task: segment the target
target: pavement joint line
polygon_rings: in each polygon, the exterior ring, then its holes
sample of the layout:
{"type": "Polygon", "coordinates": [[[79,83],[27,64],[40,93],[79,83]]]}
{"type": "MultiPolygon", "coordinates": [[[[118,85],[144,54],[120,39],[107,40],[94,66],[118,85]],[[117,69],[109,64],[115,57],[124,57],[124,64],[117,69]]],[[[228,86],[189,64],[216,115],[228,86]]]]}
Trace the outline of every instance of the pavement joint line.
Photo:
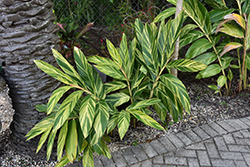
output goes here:
{"type": "MultiPolygon", "coordinates": [[[[170,165],[190,165],[199,163],[200,166],[213,166],[217,165],[228,166],[232,165],[237,166],[241,164],[243,166],[250,165],[250,144],[244,142],[249,139],[250,121],[250,117],[243,118],[218,121],[202,125],[198,127],[181,132],[176,133],[172,133],[154,140],[146,144],[140,144],[135,147],[126,148],[128,153],[133,153],[133,155],[127,157],[122,149],[118,151],[119,155],[114,152],[111,154],[117,154],[110,159],[103,156],[94,159],[98,167],[118,167],[129,166],[133,167],[142,165],[149,166],[161,166],[168,165],[166,160],[170,161],[170,165]],[[129,157],[134,156],[133,162],[129,163],[129,157]],[[208,139],[206,130],[210,130],[208,139]],[[157,148],[164,147],[161,151],[157,150],[157,148]],[[192,153],[191,155],[184,155],[187,153],[192,153]],[[194,160],[196,155],[197,161],[194,160]],[[205,138],[200,135],[205,135],[205,138]],[[195,154],[191,152],[194,151],[195,154]]],[[[75,167],[77,166],[82,167],[82,163],[68,165],[67,167],[75,167]]]]}

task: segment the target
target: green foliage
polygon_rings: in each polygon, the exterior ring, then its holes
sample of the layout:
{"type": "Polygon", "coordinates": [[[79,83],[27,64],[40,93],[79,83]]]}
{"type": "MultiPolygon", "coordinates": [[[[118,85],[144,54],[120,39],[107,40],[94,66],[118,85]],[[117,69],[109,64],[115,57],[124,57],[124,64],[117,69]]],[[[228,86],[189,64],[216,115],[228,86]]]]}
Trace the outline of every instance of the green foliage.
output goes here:
{"type": "Polygon", "coordinates": [[[39,105],[35,108],[42,112],[46,112],[48,116],[38,123],[30,130],[26,136],[28,140],[42,134],[38,147],[38,151],[48,138],[47,157],[49,159],[56,134],[59,133],[57,144],[58,166],[63,166],[69,162],[73,162],[78,157],[83,160],[83,166],[93,166],[93,157],[92,153],[96,152],[105,156],[111,158],[106,142],[110,140],[104,135],[117,127],[121,139],[123,138],[129,127],[131,119],[136,119],[147,125],[161,130],[165,130],[161,125],[148,115],[152,112],[148,109],[151,105],[164,123],[167,114],[171,115],[175,121],[182,117],[183,111],[190,112],[190,102],[186,88],[179,79],[170,74],[167,74],[170,68],[175,68],[182,71],[191,72],[202,70],[206,68],[206,65],[196,61],[185,59],[181,60],[171,61],[175,43],[180,34],[183,20],[183,12],[177,18],[166,23],[163,21],[158,28],[154,23],[144,25],[138,18],[135,23],[136,38],[128,44],[124,33],[119,48],[115,48],[113,44],[107,40],[107,45],[111,58],[109,59],[97,56],[88,57],[88,61],[79,48],[74,47],[74,67],[57,51],[53,49],[53,54],[61,70],[54,67],[47,63],[40,60],[34,60],[35,64],[43,71],[66,85],[55,90],[52,94],[47,105],[39,105]],[[87,62],[95,63],[95,67],[104,73],[114,78],[112,82],[104,84],[93,66],[87,62]],[[72,90],[72,93],[63,100],[61,104],[57,103],[68,90],[72,90]],[[128,107],[118,110],[118,107],[128,102],[128,107]],[[66,155],[62,157],[63,150],[66,150],[66,155]],[[78,156],[81,152],[83,152],[82,158],[78,156]]]}

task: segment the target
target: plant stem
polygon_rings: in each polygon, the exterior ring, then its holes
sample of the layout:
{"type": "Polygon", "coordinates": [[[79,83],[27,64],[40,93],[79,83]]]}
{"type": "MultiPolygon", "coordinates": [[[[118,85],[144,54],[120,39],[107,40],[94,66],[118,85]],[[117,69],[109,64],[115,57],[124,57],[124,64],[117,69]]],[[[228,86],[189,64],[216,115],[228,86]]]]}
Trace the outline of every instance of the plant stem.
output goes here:
{"type": "Polygon", "coordinates": [[[121,70],[126,79],[127,83],[130,96],[130,99],[132,105],[133,103],[133,99],[131,87],[127,76],[122,67],[121,66],[121,70]]]}

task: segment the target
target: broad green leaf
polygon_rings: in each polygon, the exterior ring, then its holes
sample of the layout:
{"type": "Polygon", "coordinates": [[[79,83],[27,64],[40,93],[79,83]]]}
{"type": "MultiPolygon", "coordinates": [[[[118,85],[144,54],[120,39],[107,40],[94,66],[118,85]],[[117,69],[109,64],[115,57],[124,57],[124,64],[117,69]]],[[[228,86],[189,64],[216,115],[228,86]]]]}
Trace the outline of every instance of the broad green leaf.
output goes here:
{"type": "Polygon", "coordinates": [[[196,40],[200,38],[204,35],[201,31],[196,30],[192,30],[189,32],[184,36],[180,37],[180,48],[181,48],[187,45],[188,44],[189,44],[196,40]]]}
{"type": "Polygon", "coordinates": [[[185,56],[185,58],[190,59],[195,57],[205,52],[213,46],[214,45],[207,40],[208,39],[203,38],[201,39],[200,39],[194,42],[188,50],[185,56]]]}
{"type": "Polygon", "coordinates": [[[224,47],[223,51],[220,55],[220,57],[231,50],[241,47],[242,47],[242,44],[235,42],[231,42],[229,43],[224,47]]]}
{"type": "Polygon", "coordinates": [[[161,125],[152,118],[146,114],[138,110],[132,110],[130,111],[129,111],[134,117],[142,122],[147,125],[160,130],[165,130],[161,125]]]}
{"type": "Polygon", "coordinates": [[[156,99],[156,98],[154,99],[149,99],[137,102],[134,103],[127,107],[126,110],[137,110],[145,107],[150,106],[156,103],[160,102],[160,99],[156,99]]]}
{"type": "Polygon", "coordinates": [[[118,119],[118,125],[117,123],[119,135],[121,140],[122,140],[122,139],[126,133],[129,127],[130,123],[130,113],[127,111],[122,110],[119,114],[118,119]]]}
{"type": "Polygon", "coordinates": [[[77,102],[83,93],[83,91],[81,90],[74,92],[67,97],[60,106],[59,110],[56,114],[55,122],[54,123],[53,132],[59,129],[65,122],[68,118],[70,114],[73,110],[77,102]]]}
{"type": "Polygon", "coordinates": [[[58,102],[60,100],[64,93],[65,93],[70,89],[74,87],[71,86],[65,86],[61,87],[55,90],[50,97],[49,102],[48,100],[48,105],[47,114],[50,114],[53,110],[53,109],[58,102]]]}
{"type": "Polygon", "coordinates": [[[224,0],[206,0],[206,4],[207,3],[211,6],[216,9],[227,9],[227,8],[226,4],[224,0]]]}
{"type": "Polygon", "coordinates": [[[122,66],[122,61],[121,57],[119,53],[113,44],[108,40],[106,40],[108,50],[110,54],[110,55],[116,64],[120,67],[122,66]]]}
{"type": "Polygon", "coordinates": [[[83,167],[94,167],[94,163],[93,154],[92,148],[90,148],[89,146],[85,148],[83,155],[82,163],[83,167]]]}
{"type": "Polygon", "coordinates": [[[180,35],[180,39],[181,38],[185,36],[191,31],[198,27],[197,25],[193,24],[189,24],[185,25],[184,27],[182,27],[180,35]]]}
{"type": "Polygon", "coordinates": [[[25,137],[27,137],[26,141],[27,139],[27,141],[39,135],[44,132],[54,124],[55,116],[53,115],[49,115],[51,116],[48,116],[43,119],[38,123],[27,133],[25,137]]]}
{"type": "Polygon", "coordinates": [[[218,64],[211,64],[213,65],[209,65],[205,70],[203,70],[197,74],[196,79],[206,78],[216,75],[221,72],[222,69],[221,68],[218,64]]]}
{"type": "Polygon", "coordinates": [[[113,93],[115,94],[111,94],[106,97],[105,101],[115,106],[116,107],[117,107],[129,101],[130,100],[130,96],[126,95],[128,94],[122,93],[113,93]]]}
{"type": "Polygon", "coordinates": [[[104,140],[101,140],[101,144],[103,151],[103,155],[108,158],[111,159],[111,155],[109,149],[104,140]]]}
{"type": "Polygon", "coordinates": [[[222,24],[223,26],[222,28],[221,25],[218,26],[216,32],[217,32],[219,31],[224,33],[233,37],[240,38],[244,38],[244,34],[242,30],[235,26],[234,25],[225,23],[226,24],[222,24]]]}
{"type": "Polygon", "coordinates": [[[225,69],[229,67],[232,60],[236,60],[236,59],[230,56],[224,56],[221,58],[221,62],[223,69],[225,69]]]}
{"type": "Polygon", "coordinates": [[[104,133],[106,129],[109,118],[109,108],[106,102],[102,100],[101,100],[97,103],[96,104],[96,114],[95,121],[93,126],[95,130],[96,134],[96,138],[99,139],[104,133]]]}
{"type": "Polygon", "coordinates": [[[222,20],[224,16],[229,14],[231,13],[236,9],[213,9],[213,10],[209,12],[211,21],[213,23],[217,22],[222,20]]]}
{"type": "Polygon", "coordinates": [[[86,89],[86,87],[83,80],[81,78],[72,65],[57,51],[58,50],[52,49],[53,55],[55,58],[57,62],[57,63],[63,71],[73,79],[79,83],[80,85],[86,89]]]}
{"type": "Polygon", "coordinates": [[[177,59],[179,60],[170,61],[172,62],[168,63],[166,67],[169,68],[177,69],[177,70],[185,72],[195,72],[205,69],[207,66],[204,64],[197,61],[195,61],[187,59],[177,59]]]}
{"type": "Polygon", "coordinates": [[[242,8],[242,13],[249,14],[250,12],[250,1],[248,0],[246,0],[243,5],[242,8]]]}
{"type": "Polygon", "coordinates": [[[202,4],[202,3],[196,0],[185,0],[187,1],[183,2],[183,6],[184,10],[189,17],[198,25],[202,32],[208,36],[211,32],[211,23],[209,14],[207,10],[202,4]]]}
{"type": "Polygon", "coordinates": [[[69,163],[70,162],[67,157],[67,155],[63,156],[64,157],[60,160],[61,161],[57,163],[54,167],[62,167],[69,163]]]}
{"type": "Polygon", "coordinates": [[[158,15],[156,17],[153,22],[155,23],[166,19],[171,16],[175,14],[176,8],[175,7],[172,7],[168,8],[163,11],[158,15]]]}
{"type": "Polygon", "coordinates": [[[47,74],[51,76],[59,81],[64,83],[68,85],[74,85],[78,86],[77,81],[73,80],[72,78],[65,74],[61,71],[53,66],[47,63],[40,60],[34,60],[35,64],[43,71],[47,74]]]}
{"type": "Polygon", "coordinates": [[[50,158],[50,157],[52,150],[54,142],[54,141],[57,131],[53,132],[51,132],[48,140],[47,149],[47,162],[50,158]]]}
{"type": "Polygon", "coordinates": [[[179,99],[182,105],[186,111],[186,112],[190,113],[190,100],[186,89],[183,83],[176,77],[170,74],[165,74],[160,77],[161,79],[162,84],[174,93],[179,99]]]}
{"type": "Polygon", "coordinates": [[[102,65],[111,66],[115,68],[120,69],[120,67],[115,63],[111,60],[107,58],[99,56],[95,55],[97,56],[88,56],[87,59],[89,62],[99,65],[102,65]]]}
{"type": "Polygon", "coordinates": [[[128,86],[124,83],[119,81],[112,81],[114,82],[109,82],[104,84],[104,86],[106,93],[108,93],[116,91],[124,88],[128,86]]]}
{"type": "Polygon", "coordinates": [[[215,91],[219,90],[217,86],[215,85],[208,85],[209,88],[215,90],[215,91]]]}
{"type": "Polygon", "coordinates": [[[46,130],[41,137],[38,144],[36,152],[37,154],[41,148],[46,140],[47,140],[48,137],[52,128],[52,126],[46,130]]]}
{"type": "Polygon", "coordinates": [[[197,61],[206,65],[208,65],[215,61],[217,59],[217,55],[215,53],[210,52],[203,54],[199,56],[192,60],[197,61]]]}
{"type": "Polygon", "coordinates": [[[70,122],[69,120],[68,129],[68,131],[66,139],[66,145],[65,145],[67,157],[71,163],[72,162],[73,162],[77,155],[77,147],[78,143],[77,138],[77,133],[76,122],[73,118],[70,122]]]}
{"type": "Polygon", "coordinates": [[[94,121],[95,113],[95,109],[96,103],[94,99],[90,95],[86,95],[81,104],[81,107],[79,111],[79,120],[82,131],[83,134],[86,139],[88,135],[94,121]]]}
{"type": "Polygon", "coordinates": [[[117,126],[118,120],[119,112],[118,112],[114,114],[109,121],[107,125],[107,134],[108,134],[117,126]]]}
{"type": "Polygon", "coordinates": [[[46,112],[47,114],[47,108],[48,108],[46,104],[42,104],[40,105],[36,105],[35,107],[37,111],[42,112],[46,112]]]}
{"type": "Polygon", "coordinates": [[[162,103],[163,102],[159,102],[155,104],[154,103],[153,107],[158,115],[161,121],[164,122],[165,122],[166,117],[167,113],[167,109],[166,108],[162,103]]]}
{"type": "Polygon", "coordinates": [[[113,66],[101,65],[95,65],[96,68],[105,74],[117,79],[122,80],[126,80],[125,76],[123,74],[120,70],[121,69],[114,68],[113,66]]]}
{"type": "Polygon", "coordinates": [[[59,137],[58,135],[57,150],[57,159],[59,162],[62,156],[63,151],[65,144],[66,138],[68,131],[68,121],[66,121],[60,130],[59,137]]]}
{"type": "Polygon", "coordinates": [[[163,84],[159,84],[156,88],[154,92],[155,95],[159,98],[167,109],[170,114],[173,118],[174,121],[177,122],[180,114],[181,119],[182,118],[183,112],[183,107],[179,99],[176,95],[176,94],[171,91],[173,90],[171,90],[163,84]]]}
{"type": "Polygon", "coordinates": [[[223,87],[227,81],[227,80],[226,76],[221,75],[217,80],[217,82],[218,86],[223,87]]]}

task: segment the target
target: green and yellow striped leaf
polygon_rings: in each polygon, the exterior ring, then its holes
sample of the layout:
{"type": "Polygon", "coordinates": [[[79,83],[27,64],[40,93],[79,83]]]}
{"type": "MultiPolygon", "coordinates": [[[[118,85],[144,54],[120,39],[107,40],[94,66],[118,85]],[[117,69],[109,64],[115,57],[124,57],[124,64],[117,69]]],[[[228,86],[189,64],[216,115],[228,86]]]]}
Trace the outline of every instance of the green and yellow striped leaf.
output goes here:
{"type": "Polygon", "coordinates": [[[72,162],[73,162],[77,155],[77,148],[78,144],[77,137],[77,133],[76,122],[73,118],[70,122],[69,120],[68,129],[68,131],[66,139],[66,145],[65,145],[67,157],[71,163],[72,162]]]}
{"type": "Polygon", "coordinates": [[[83,91],[81,90],[77,91],[76,91],[71,94],[65,99],[61,105],[60,104],[59,110],[56,114],[55,123],[54,121],[53,131],[55,131],[59,129],[65,122],[68,118],[70,114],[73,110],[77,102],[83,93],[83,91]]]}
{"type": "Polygon", "coordinates": [[[130,113],[127,111],[123,110],[119,113],[118,120],[118,125],[117,123],[118,128],[118,132],[121,140],[122,140],[128,129],[130,124],[130,113]]]}
{"type": "Polygon", "coordinates": [[[50,157],[52,150],[54,142],[54,141],[57,131],[53,132],[53,130],[50,134],[48,141],[47,148],[47,162],[50,158],[50,157]]]}
{"type": "Polygon", "coordinates": [[[121,70],[112,66],[102,65],[95,65],[96,68],[105,74],[110,76],[116,79],[122,80],[126,81],[126,79],[122,72],[121,71],[121,70]]]}
{"type": "Polygon", "coordinates": [[[158,115],[161,121],[161,122],[165,122],[167,114],[167,110],[165,106],[164,106],[162,102],[159,102],[155,104],[154,103],[153,107],[158,115]]]}
{"type": "Polygon", "coordinates": [[[114,113],[114,114],[109,121],[107,125],[107,134],[108,134],[117,126],[118,122],[118,120],[119,112],[118,112],[114,113]]]}
{"type": "Polygon", "coordinates": [[[156,23],[160,21],[162,21],[175,14],[176,8],[175,7],[172,7],[168,8],[163,11],[159,14],[157,15],[153,22],[156,23]]]}
{"type": "Polygon", "coordinates": [[[205,69],[207,66],[204,64],[197,61],[195,61],[188,59],[177,59],[179,60],[170,61],[172,62],[168,63],[166,67],[169,68],[177,69],[177,70],[185,72],[195,72],[205,69]]]}
{"type": "Polygon", "coordinates": [[[73,79],[78,82],[78,84],[86,89],[86,87],[83,80],[81,78],[72,65],[57,51],[58,50],[52,49],[53,55],[55,58],[57,62],[57,63],[63,71],[67,74],[73,79]]]}
{"type": "Polygon", "coordinates": [[[180,37],[180,45],[179,43],[180,48],[181,48],[187,45],[188,44],[189,44],[202,37],[203,36],[205,35],[200,31],[196,30],[192,30],[189,32],[184,36],[180,37]]]}
{"type": "Polygon", "coordinates": [[[106,102],[111,104],[116,107],[117,107],[129,101],[130,100],[130,96],[126,95],[128,94],[122,93],[113,93],[115,94],[111,94],[107,96],[105,100],[106,102]]]}
{"type": "Polygon", "coordinates": [[[235,9],[214,9],[209,12],[209,13],[212,24],[213,23],[220,21],[222,21],[224,16],[229,14],[233,12],[235,9]]]}
{"type": "Polygon", "coordinates": [[[147,107],[148,106],[150,106],[161,101],[160,99],[152,98],[154,99],[149,99],[137,102],[134,103],[127,107],[126,110],[136,110],[147,107]]]}
{"type": "Polygon", "coordinates": [[[103,152],[103,155],[108,158],[111,159],[111,155],[109,149],[104,140],[101,140],[101,144],[103,152]]]}
{"type": "Polygon", "coordinates": [[[107,127],[108,122],[109,118],[109,108],[106,102],[102,100],[100,100],[96,105],[96,114],[95,121],[93,127],[95,130],[96,134],[96,138],[99,139],[104,133],[107,127]]]}
{"type": "Polygon", "coordinates": [[[120,69],[120,66],[119,66],[111,60],[107,58],[96,55],[97,56],[88,56],[87,59],[89,62],[99,65],[102,65],[111,66],[115,68],[120,69]]]}
{"type": "Polygon", "coordinates": [[[94,163],[93,154],[92,148],[89,146],[87,146],[84,151],[83,156],[82,163],[83,167],[94,167],[94,163]]]}
{"type": "Polygon", "coordinates": [[[83,100],[81,104],[81,107],[79,111],[79,120],[82,131],[84,137],[87,138],[88,135],[94,121],[95,113],[95,109],[96,103],[94,99],[89,95],[87,95],[83,100]]]}
{"type": "Polygon", "coordinates": [[[165,130],[161,125],[152,118],[146,114],[138,110],[132,110],[130,111],[129,111],[134,117],[142,122],[147,125],[160,130],[165,130]]]}
{"type": "Polygon", "coordinates": [[[79,85],[76,83],[78,82],[72,79],[72,78],[65,74],[61,71],[53,66],[47,63],[40,60],[34,60],[35,64],[43,71],[47,74],[51,76],[59,81],[64,83],[68,85],[72,84],[73,85],[79,85]]]}
{"type": "Polygon", "coordinates": [[[69,163],[70,162],[67,157],[67,155],[63,156],[64,157],[60,160],[61,161],[57,163],[54,167],[62,167],[69,163]]]}
{"type": "Polygon", "coordinates": [[[110,54],[110,55],[116,64],[120,67],[122,66],[122,61],[121,57],[119,53],[113,44],[108,40],[106,40],[108,50],[110,54]]]}
{"type": "Polygon", "coordinates": [[[41,148],[42,147],[44,143],[47,139],[53,126],[52,126],[46,130],[41,137],[38,144],[36,152],[37,154],[41,148]]]}
{"type": "MultiPolygon", "coordinates": [[[[250,1],[249,0],[245,0],[245,1],[242,7],[242,13],[249,14],[250,12],[250,1]]],[[[249,22],[248,21],[248,23],[249,23],[249,22]]]]}
{"type": "Polygon", "coordinates": [[[106,93],[108,93],[116,91],[127,87],[128,86],[124,83],[120,81],[112,81],[114,82],[109,82],[104,84],[104,86],[106,93]]]}
{"type": "Polygon", "coordinates": [[[244,38],[244,34],[242,30],[236,26],[233,26],[235,25],[224,23],[226,24],[223,24],[218,26],[216,32],[218,32],[219,31],[224,33],[233,37],[240,38],[244,38]]]}
{"type": "Polygon", "coordinates": [[[68,131],[68,121],[66,121],[60,130],[59,137],[58,135],[57,150],[57,159],[59,162],[62,156],[63,150],[63,149],[65,145],[66,138],[68,131]]]}
{"type": "Polygon", "coordinates": [[[55,90],[52,94],[48,102],[47,116],[48,115],[49,115],[53,110],[55,106],[63,95],[65,93],[70,89],[74,87],[70,86],[64,86],[62,87],[61,87],[55,90]]]}
{"type": "Polygon", "coordinates": [[[166,87],[174,93],[180,101],[182,105],[186,111],[186,112],[190,113],[190,101],[187,90],[186,89],[183,83],[176,77],[170,74],[165,74],[160,77],[161,79],[162,84],[166,85],[164,86],[166,87]]]}
{"type": "Polygon", "coordinates": [[[52,126],[53,126],[55,118],[55,115],[51,115],[49,116],[48,116],[43,119],[38,123],[27,133],[25,137],[27,137],[27,141],[39,135],[44,132],[49,128],[52,126]]]}

